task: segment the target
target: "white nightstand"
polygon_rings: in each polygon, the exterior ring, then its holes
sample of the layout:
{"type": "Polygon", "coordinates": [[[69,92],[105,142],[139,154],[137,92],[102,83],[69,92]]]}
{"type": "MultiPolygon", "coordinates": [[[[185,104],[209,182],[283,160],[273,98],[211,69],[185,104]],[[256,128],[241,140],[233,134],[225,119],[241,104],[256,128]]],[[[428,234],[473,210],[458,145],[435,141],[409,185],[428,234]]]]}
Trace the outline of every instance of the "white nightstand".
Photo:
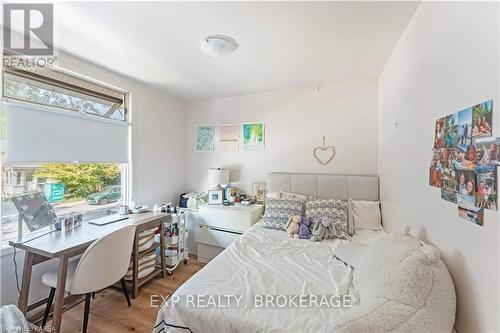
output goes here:
{"type": "Polygon", "coordinates": [[[198,213],[200,220],[199,230],[197,230],[196,235],[198,261],[206,263],[215,257],[260,219],[264,211],[264,205],[248,205],[250,206],[236,205],[227,206],[219,205],[203,205],[199,207],[198,213]]]}

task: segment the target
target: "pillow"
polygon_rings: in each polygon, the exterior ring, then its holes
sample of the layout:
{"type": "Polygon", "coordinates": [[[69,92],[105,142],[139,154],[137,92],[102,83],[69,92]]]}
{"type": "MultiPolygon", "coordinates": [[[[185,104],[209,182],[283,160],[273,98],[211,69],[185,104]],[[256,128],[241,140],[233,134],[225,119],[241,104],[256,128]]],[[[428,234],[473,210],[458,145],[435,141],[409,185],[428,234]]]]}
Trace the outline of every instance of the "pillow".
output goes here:
{"type": "Polygon", "coordinates": [[[314,200],[310,200],[306,202],[306,217],[310,217],[315,225],[322,216],[330,217],[333,221],[332,221],[334,228],[334,234],[329,236],[329,238],[334,238],[349,239],[347,220],[347,200],[331,199],[316,199],[314,200]]]}
{"type": "Polygon", "coordinates": [[[266,198],[265,212],[263,221],[262,226],[266,228],[282,230],[285,230],[285,225],[290,216],[297,215],[302,216],[302,211],[303,201],[298,199],[292,198],[266,198]]]}
{"type": "Polygon", "coordinates": [[[280,193],[278,192],[272,192],[270,193],[266,193],[266,198],[278,198],[280,197],[280,193]]]}
{"type": "Polygon", "coordinates": [[[294,198],[299,199],[305,201],[309,198],[305,195],[294,193],[289,192],[285,192],[281,191],[280,194],[280,198],[294,198]]]}
{"type": "Polygon", "coordinates": [[[377,230],[382,230],[383,228],[381,222],[380,203],[377,201],[358,201],[352,200],[351,210],[354,228],[356,230],[362,229],[377,230]]]}

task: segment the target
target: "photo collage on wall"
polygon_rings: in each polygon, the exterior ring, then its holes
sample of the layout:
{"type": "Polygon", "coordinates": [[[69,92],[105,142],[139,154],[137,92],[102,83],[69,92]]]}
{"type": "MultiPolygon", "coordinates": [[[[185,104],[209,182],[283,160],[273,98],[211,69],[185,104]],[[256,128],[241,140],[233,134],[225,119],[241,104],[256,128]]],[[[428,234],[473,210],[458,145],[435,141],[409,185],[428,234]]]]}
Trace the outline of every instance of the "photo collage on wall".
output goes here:
{"type": "Polygon", "coordinates": [[[236,124],[219,124],[217,127],[212,125],[202,125],[198,126],[196,131],[195,148],[197,152],[233,152],[244,151],[263,152],[265,135],[264,128],[264,123],[260,122],[255,122],[253,123],[244,123],[240,125],[236,124]]]}
{"type": "Polygon", "coordinates": [[[489,100],[436,120],[434,132],[434,146],[429,173],[429,186],[441,188],[441,198],[452,203],[458,204],[458,216],[482,226],[484,222],[484,209],[498,210],[497,190],[497,168],[500,164],[500,137],[493,137],[493,101],[489,100]]]}

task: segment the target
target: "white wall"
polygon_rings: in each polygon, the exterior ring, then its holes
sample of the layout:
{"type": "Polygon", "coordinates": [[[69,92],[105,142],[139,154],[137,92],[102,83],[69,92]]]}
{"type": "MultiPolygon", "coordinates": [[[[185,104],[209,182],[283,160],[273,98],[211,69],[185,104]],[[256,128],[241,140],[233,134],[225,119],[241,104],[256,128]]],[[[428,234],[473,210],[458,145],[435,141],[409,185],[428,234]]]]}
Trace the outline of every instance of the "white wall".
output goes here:
{"type": "MultiPolygon", "coordinates": [[[[183,142],[185,123],[185,106],[184,102],[162,91],[157,90],[131,78],[124,77],[69,55],[61,52],[59,56],[59,66],[77,73],[130,91],[132,95],[131,103],[132,117],[132,162],[133,168],[132,185],[133,191],[132,196],[136,203],[152,204],[170,201],[176,202],[180,193],[184,190],[185,169],[184,148],[183,142]]],[[[13,254],[1,255],[1,295],[0,304],[17,304],[18,295],[14,277],[13,254]]],[[[41,284],[41,276],[45,270],[57,267],[57,261],[50,261],[34,267],[30,296],[30,303],[48,296],[48,289],[41,284]]],[[[21,279],[24,255],[22,251],[18,251],[17,259],[19,276],[21,279]]]]}
{"type": "Polygon", "coordinates": [[[496,136],[500,135],[499,64],[499,5],[495,2],[486,3],[450,2],[423,2],[420,6],[391,56],[379,80],[379,151],[378,170],[381,180],[381,194],[384,222],[388,230],[397,230],[403,225],[409,225],[412,233],[439,247],[443,258],[453,277],[458,296],[458,307],[456,327],[459,332],[499,332],[499,315],[500,311],[499,302],[499,212],[486,211],[484,228],[457,217],[457,205],[441,200],[439,189],[428,187],[428,172],[433,142],[434,120],[488,99],[494,99],[494,125],[496,136]],[[399,122],[399,127],[394,127],[395,122],[399,122]]]}
{"type": "Polygon", "coordinates": [[[302,172],[352,174],[376,174],[377,152],[377,81],[344,84],[322,85],[318,93],[314,87],[266,92],[218,99],[206,100],[188,103],[186,139],[187,163],[187,189],[204,192],[208,189],[207,180],[207,169],[213,167],[229,168],[231,181],[251,194],[251,182],[266,182],[266,175],[271,172],[302,172]],[[197,126],[209,124],[253,122],[260,121],[265,122],[265,152],[245,152],[229,153],[225,152],[201,153],[195,151],[195,135],[197,126]],[[322,144],[322,136],[326,136],[326,144],[334,146],[336,150],[336,157],[328,166],[321,166],[312,155],[313,148],[322,144]]]}
{"type": "Polygon", "coordinates": [[[155,203],[178,200],[178,196],[184,188],[184,177],[185,163],[183,142],[185,122],[185,104],[182,100],[133,79],[125,77],[66,54],[60,53],[59,66],[72,71],[127,90],[131,92],[132,130],[133,199],[136,203],[151,205],[155,203]]]}

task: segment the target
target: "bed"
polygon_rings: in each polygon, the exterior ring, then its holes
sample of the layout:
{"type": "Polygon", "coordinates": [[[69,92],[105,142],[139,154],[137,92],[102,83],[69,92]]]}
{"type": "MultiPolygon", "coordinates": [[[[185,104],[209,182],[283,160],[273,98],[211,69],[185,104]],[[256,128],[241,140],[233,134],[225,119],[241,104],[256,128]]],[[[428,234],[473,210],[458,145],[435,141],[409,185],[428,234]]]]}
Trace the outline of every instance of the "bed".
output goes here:
{"type": "MultiPolygon", "coordinates": [[[[170,300],[164,304],[159,312],[154,332],[268,332],[321,331],[331,326],[337,315],[346,310],[336,304],[331,304],[322,308],[268,308],[260,307],[265,300],[261,295],[345,295],[352,293],[354,303],[356,296],[351,283],[352,269],[334,258],[335,248],[345,241],[337,239],[314,242],[306,240],[290,239],[284,231],[265,229],[258,223],[249,230],[178,289],[170,300]],[[193,300],[202,305],[205,300],[208,307],[194,307],[191,301],[193,295],[201,295],[193,300]],[[226,301],[228,308],[215,307],[208,304],[214,298],[220,307],[226,301]],[[239,301],[235,297],[242,297],[239,301]]],[[[361,176],[271,173],[268,178],[268,192],[292,192],[320,198],[328,198],[378,200],[378,178],[374,176],[361,176]]],[[[359,241],[369,244],[383,232],[367,232],[354,236],[359,241]]],[[[287,303],[294,305],[293,299],[287,299],[287,303]]],[[[284,302],[284,300],[275,298],[274,302],[284,302]]]]}
{"type": "MultiPolygon", "coordinates": [[[[403,332],[452,331],[455,315],[455,294],[451,278],[435,249],[423,251],[418,239],[400,234],[393,239],[386,239],[389,235],[383,231],[360,230],[349,240],[332,239],[319,242],[289,238],[284,231],[263,228],[260,221],[187,281],[162,305],[157,317],[153,333],[201,332],[205,333],[238,332],[378,332],[399,331],[403,332]],[[340,247],[357,243],[371,248],[361,256],[364,260],[354,269],[336,257],[340,247]]],[[[378,201],[378,178],[371,176],[357,176],[272,173],[267,182],[268,192],[284,191],[322,198],[352,199],[378,201]]]]}
{"type": "MultiPolygon", "coordinates": [[[[332,304],[327,308],[259,308],[266,300],[260,295],[344,295],[351,292],[356,299],[351,283],[351,268],[334,258],[335,249],[342,241],[338,239],[319,242],[289,238],[284,231],[265,229],[258,223],[186,282],[175,293],[176,299],[174,307],[171,302],[163,306],[158,315],[156,333],[165,332],[322,332],[333,325],[336,317],[343,309],[332,304]],[[200,299],[201,307],[206,303],[207,307],[194,308],[187,298],[193,295],[203,295],[200,299]],[[209,306],[209,296],[216,296],[215,301],[220,306],[228,305],[227,309],[209,306]],[[238,305],[232,296],[241,297],[238,305]]],[[[361,237],[355,235],[363,242],[370,243],[384,231],[366,233],[361,237]]],[[[275,299],[278,305],[284,304],[285,300],[275,299]]],[[[199,302],[196,297],[193,302],[199,302]]]]}

